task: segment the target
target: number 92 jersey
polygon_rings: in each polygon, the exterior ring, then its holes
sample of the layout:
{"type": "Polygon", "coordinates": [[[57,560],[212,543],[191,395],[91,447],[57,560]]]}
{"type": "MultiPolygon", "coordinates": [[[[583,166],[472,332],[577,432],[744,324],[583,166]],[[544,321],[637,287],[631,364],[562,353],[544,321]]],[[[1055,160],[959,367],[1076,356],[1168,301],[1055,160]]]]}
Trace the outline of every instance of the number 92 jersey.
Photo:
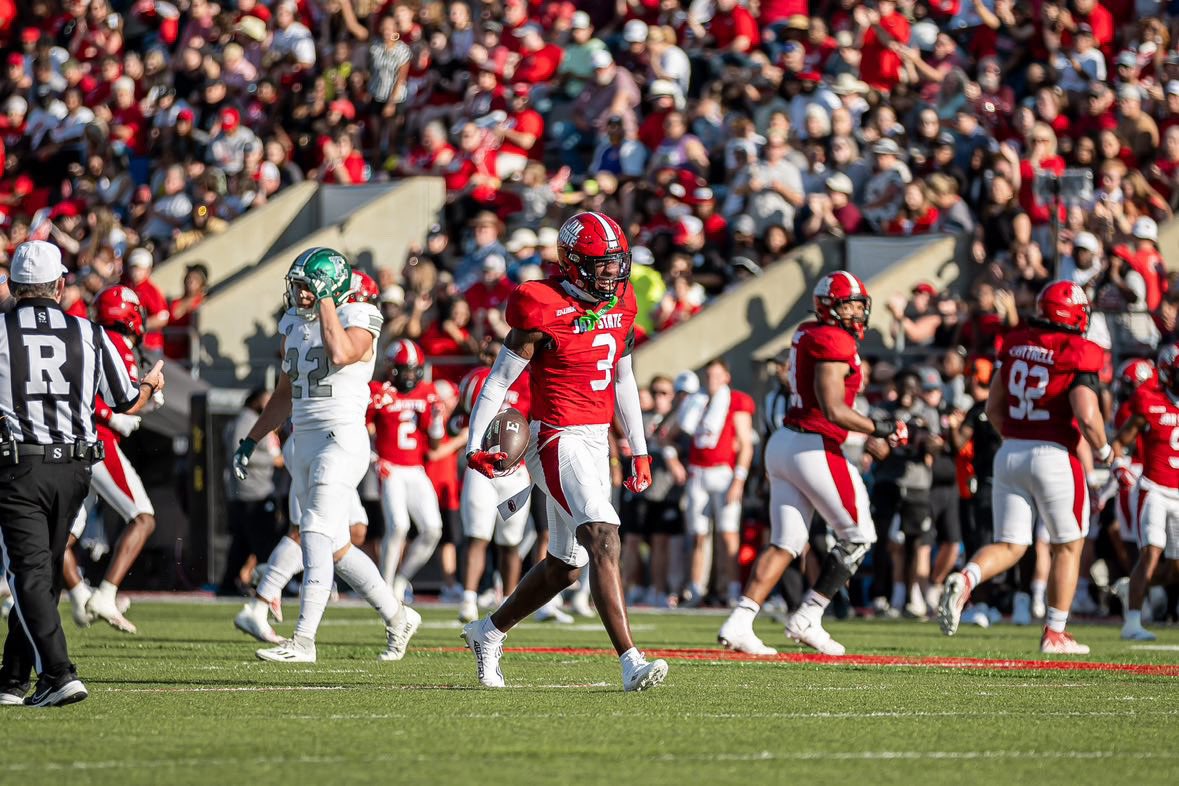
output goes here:
{"type": "MultiPolygon", "coordinates": [[[[292,391],[292,423],[296,430],[325,430],[339,426],[355,426],[363,428],[370,399],[369,383],[372,378],[375,364],[375,349],[368,359],[341,367],[330,364],[323,342],[321,324],[317,319],[308,320],[296,315],[293,310],[285,313],[279,323],[279,331],[286,341],[282,369],[290,379],[292,391]]],[[[367,303],[349,303],[338,307],[337,312],[343,328],[361,327],[371,333],[375,342],[380,333],[383,317],[376,307],[367,303]]]]}
{"type": "Polygon", "coordinates": [[[560,278],[523,283],[510,294],[506,310],[507,324],[518,330],[543,332],[548,339],[537,349],[531,362],[531,419],[556,427],[609,424],[613,420],[615,406],[614,375],[618,359],[630,353],[634,342],[633,326],[637,308],[632,288],[628,285],[616,304],[587,329],[587,303],[569,292],[560,278]]]}
{"type": "Polygon", "coordinates": [[[1017,330],[1005,337],[998,355],[1000,379],[1007,392],[1007,407],[1001,435],[1008,439],[1041,440],[1057,443],[1071,452],[1076,450],[1080,437],[1069,398],[1070,391],[1078,384],[1090,385],[1096,391],[1097,375],[1104,366],[1104,351],[1096,344],[1076,334],[1034,327],[1017,330]]]}

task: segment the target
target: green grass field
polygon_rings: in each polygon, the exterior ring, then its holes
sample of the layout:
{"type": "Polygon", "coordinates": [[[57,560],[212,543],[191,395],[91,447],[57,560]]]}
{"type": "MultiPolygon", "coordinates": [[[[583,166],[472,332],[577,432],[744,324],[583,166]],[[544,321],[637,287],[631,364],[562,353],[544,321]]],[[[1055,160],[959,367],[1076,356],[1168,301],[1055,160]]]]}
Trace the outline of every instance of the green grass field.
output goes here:
{"type": "MultiPolygon", "coordinates": [[[[401,663],[379,663],[384,632],[369,609],[330,607],[320,636],[318,664],[293,666],[260,663],[252,654],[257,645],[231,627],[236,605],[141,603],[130,610],[141,635],[125,636],[103,626],[79,632],[67,621],[71,652],[92,695],[82,704],[55,710],[0,707],[0,783],[41,784],[481,783],[667,784],[718,783],[980,783],[1176,783],[1179,779],[1179,676],[1092,670],[1026,670],[675,659],[665,686],[646,694],[622,694],[617,660],[613,656],[507,652],[503,664],[509,690],[478,689],[470,654],[452,649],[461,644],[452,609],[428,609],[413,648],[401,663]]],[[[944,639],[932,623],[855,621],[828,626],[851,652],[877,655],[1038,659],[1038,629],[1001,626],[989,630],[965,629],[954,639],[944,639]]],[[[713,647],[719,616],[634,614],[635,637],[645,649],[713,647]]],[[[1081,661],[1179,665],[1179,630],[1163,629],[1158,644],[1172,649],[1132,649],[1118,640],[1116,627],[1092,625],[1074,630],[1094,651],[1081,661]]],[[[603,648],[609,643],[595,620],[568,627],[526,624],[509,636],[508,647],[603,648]]],[[[757,631],[784,652],[796,652],[773,621],[763,621],[757,631]]],[[[280,631],[288,633],[297,610],[291,605],[280,631]]]]}

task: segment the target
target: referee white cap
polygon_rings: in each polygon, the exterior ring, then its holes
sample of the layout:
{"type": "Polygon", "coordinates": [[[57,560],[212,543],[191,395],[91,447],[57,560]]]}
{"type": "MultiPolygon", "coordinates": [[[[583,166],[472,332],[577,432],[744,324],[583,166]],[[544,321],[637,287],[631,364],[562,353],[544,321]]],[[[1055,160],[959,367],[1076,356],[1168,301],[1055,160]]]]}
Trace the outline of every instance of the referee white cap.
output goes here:
{"type": "Polygon", "coordinates": [[[13,255],[10,276],[12,282],[20,284],[34,284],[54,282],[68,272],[62,263],[60,250],[54,245],[45,241],[35,240],[25,242],[18,246],[13,255]]]}

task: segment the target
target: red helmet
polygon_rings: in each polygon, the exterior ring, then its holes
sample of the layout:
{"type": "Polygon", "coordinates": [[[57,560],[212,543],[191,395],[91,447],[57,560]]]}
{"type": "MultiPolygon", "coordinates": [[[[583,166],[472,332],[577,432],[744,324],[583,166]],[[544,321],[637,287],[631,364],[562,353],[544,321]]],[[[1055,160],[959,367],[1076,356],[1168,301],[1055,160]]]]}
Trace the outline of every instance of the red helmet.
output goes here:
{"type": "Polygon", "coordinates": [[[855,275],[846,271],[837,271],[824,276],[817,284],[813,292],[814,311],[819,321],[825,324],[841,326],[859,339],[863,339],[865,329],[871,310],[871,299],[863,282],[855,275]],[[839,306],[851,302],[862,302],[865,306],[863,317],[841,317],[838,313],[839,306]]]}
{"type": "Polygon", "coordinates": [[[388,363],[387,378],[397,391],[407,393],[417,387],[424,375],[426,358],[419,346],[410,339],[399,339],[390,345],[386,351],[386,359],[388,363]]]}
{"type": "Polygon", "coordinates": [[[484,366],[475,369],[468,373],[462,380],[459,387],[459,411],[469,415],[472,411],[484,384],[490,373],[491,368],[484,366]]]}
{"type": "Polygon", "coordinates": [[[380,296],[380,292],[376,281],[366,273],[353,269],[351,283],[351,294],[347,302],[363,302],[376,304],[380,296]]]}
{"type": "Polygon", "coordinates": [[[1159,352],[1156,364],[1159,383],[1171,393],[1179,393],[1179,345],[1169,344],[1162,348],[1159,352]]]}
{"type": "Polygon", "coordinates": [[[583,212],[572,217],[563,224],[558,235],[558,259],[562,274],[573,284],[589,295],[601,301],[621,295],[629,278],[631,267],[631,255],[628,241],[619,224],[605,214],[594,212],[583,212]],[[612,276],[599,273],[597,266],[614,262],[618,262],[618,272],[612,276]]]}
{"type": "Polygon", "coordinates": [[[1154,363],[1150,359],[1140,358],[1134,358],[1123,363],[1117,373],[1118,386],[1123,395],[1128,395],[1141,386],[1155,381],[1156,376],[1154,363]]]}
{"type": "Polygon", "coordinates": [[[1074,282],[1059,280],[1051,283],[1042,290],[1037,299],[1037,313],[1040,320],[1060,329],[1084,335],[1088,328],[1091,310],[1088,299],[1081,287],[1074,282]]]}
{"type": "Polygon", "coordinates": [[[113,285],[102,290],[95,299],[92,305],[93,320],[101,326],[124,333],[138,340],[143,337],[145,322],[144,311],[137,294],[131,288],[121,285],[113,285]]]}

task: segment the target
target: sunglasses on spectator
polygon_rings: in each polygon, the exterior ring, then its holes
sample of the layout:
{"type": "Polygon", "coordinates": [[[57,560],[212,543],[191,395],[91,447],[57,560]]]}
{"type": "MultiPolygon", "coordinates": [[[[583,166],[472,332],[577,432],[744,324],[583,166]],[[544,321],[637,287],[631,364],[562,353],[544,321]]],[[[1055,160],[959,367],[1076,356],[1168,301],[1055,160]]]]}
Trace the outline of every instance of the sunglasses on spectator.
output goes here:
{"type": "Polygon", "coordinates": [[[670,396],[674,395],[673,389],[667,388],[653,388],[652,391],[652,395],[659,396],[670,396]]]}

